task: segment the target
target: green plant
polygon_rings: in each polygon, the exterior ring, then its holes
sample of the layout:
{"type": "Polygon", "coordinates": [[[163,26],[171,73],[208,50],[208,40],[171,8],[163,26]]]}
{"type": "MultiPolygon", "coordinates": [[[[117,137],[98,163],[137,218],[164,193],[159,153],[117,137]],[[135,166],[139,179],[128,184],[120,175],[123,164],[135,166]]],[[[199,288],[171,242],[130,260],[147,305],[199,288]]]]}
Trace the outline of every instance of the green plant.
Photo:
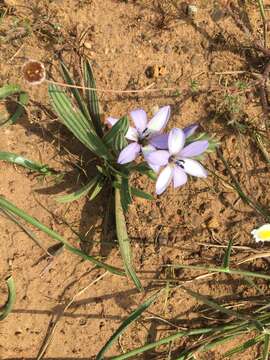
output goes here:
{"type": "MultiPolygon", "coordinates": [[[[217,302],[186,287],[184,283],[173,287],[175,291],[178,288],[184,289],[187,293],[198,301],[203,303],[207,307],[218,313],[221,313],[230,317],[225,324],[215,326],[192,329],[185,331],[178,331],[169,336],[119,355],[112,358],[114,360],[122,360],[136,357],[162,345],[169,344],[173,341],[185,337],[190,339],[190,345],[177,353],[176,360],[195,360],[199,354],[206,352],[220,345],[247,334],[249,339],[227,351],[223,354],[224,358],[229,358],[233,355],[238,354],[255,345],[262,345],[261,355],[260,359],[267,360],[269,355],[269,341],[270,331],[269,327],[270,323],[269,304],[268,298],[264,298],[264,304],[259,306],[255,303],[251,304],[252,308],[252,312],[237,311],[226,305],[221,305],[217,302]]],[[[218,268],[213,267],[181,265],[166,265],[176,270],[176,268],[207,271],[206,277],[216,272],[231,274],[236,274],[247,280],[250,284],[256,288],[255,282],[251,279],[261,278],[270,281],[270,275],[238,269],[232,269],[230,266],[230,257],[232,246],[232,241],[230,241],[226,250],[222,266],[218,268]]],[[[151,298],[146,302],[139,306],[120,326],[98,354],[97,360],[104,360],[104,354],[112,343],[117,339],[120,334],[152,304],[155,298],[151,298]]]]}

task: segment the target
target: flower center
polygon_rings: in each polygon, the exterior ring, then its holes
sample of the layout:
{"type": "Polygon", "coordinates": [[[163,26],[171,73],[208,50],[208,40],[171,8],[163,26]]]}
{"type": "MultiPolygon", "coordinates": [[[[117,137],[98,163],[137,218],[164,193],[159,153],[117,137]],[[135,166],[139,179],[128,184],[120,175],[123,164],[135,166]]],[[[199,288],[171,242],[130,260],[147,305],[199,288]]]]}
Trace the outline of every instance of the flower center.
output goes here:
{"type": "Polygon", "coordinates": [[[148,145],[148,138],[150,134],[149,130],[146,127],[143,132],[140,134],[139,135],[138,144],[142,145],[140,146],[144,146],[148,145]]]}
{"type": "Polygon", "coordinates": [[[184,169],[184,167],[185,161],[181,159],[179,159],[175,161],[176,164],[183,169],[184,169]]]}

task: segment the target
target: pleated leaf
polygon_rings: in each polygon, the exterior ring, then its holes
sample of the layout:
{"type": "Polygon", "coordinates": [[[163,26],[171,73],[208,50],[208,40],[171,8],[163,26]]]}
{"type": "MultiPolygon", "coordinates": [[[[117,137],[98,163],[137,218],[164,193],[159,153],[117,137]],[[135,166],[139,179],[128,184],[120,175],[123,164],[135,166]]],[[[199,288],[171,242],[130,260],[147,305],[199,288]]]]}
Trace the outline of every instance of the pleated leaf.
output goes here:
{"type": "Polygon", "coordinates": [[[156,181],[157,179],[157,174],[150,168],[146,162],[142,162],[144,163],[135,164],[137,165],[132,165],[129,167],[130,171],[136,171],[143,175],[145,175],[151,179],[152,180],[156,181]]]}
{"type": "Polygon", "coordinates": [[[26,92],[22,91],[21,87],[17,85],[7,84],[0,88],[0,100],[10,96],[17,95],[18,97],[17,106],[14,113],[10,115],[10,116],[7,120],[0,124],[1,125],[13,124],[17,122],[17,120],[21,117],[24,112],[24,107],[28,104],[29,98],[28,94],[26,92]]]}
{"type": "Polygon", "coordinates": [[[134,196],[142,198],[148,200],[154,200],[154,197],[152,195],[137,188],[131,187],[131,194],[134,196]]]}
{"type": "Polygon", "coordinates": [[[28,159],[27,159],[20,155],[13,153],[0,151],[0,160],[1,160],[18,165],[22,166],[32,171],[35,171],[45,175],[51,175],[54,171],[47,166],[49,165],[43,165],[28,159]]]}
{"type": "Polygon", "coordinates": [[[0,207],[8,211],[24,220],[35,227],[43,232],[55,240],[63,244],[66,249],[71,252],[81,257],[82,258],[91,262],[97,266],[103,268],[108,271],[114,274],[123,276],[125,274],[122,270],[102,262],[92,256],[88,255],[79,249],[74,247],[64,238],[59,234],[23,211],[1,196],[0,197],[0,207]]]}
{"type": "Polygon", "coordinates": [[[128,237],[125,219],[123,210],[121,200],[120,190],[116,188],[115,191],[115,213],[116,227],[117,239],[118,239],[121,256],[123,260],[124,265],[127,276],[132,280],[139,291],[144,291],[140,281],[137,276],[132,264],[132,255],[130,241],[128,237]]]}
{"type": "Polygon", "coordinates": [[[93,133],[91,128],[87,120],[79,109],[74,107],[71,103],[67,95],[61,90],[54,85],[51,84],[49,87],[49,94],[54,108],[57,114],[67,127],[80,142],[82,143],[90,150],[99,157],[101,157],[107,160],[110,158],[110,155],[107,148],[102,141],[97,135],[93,133]]]}
{"type": "Polygon", "coordinates": [[[12,276],[10,276],[6,281],[8,289],[8,298],[6,303],[2,309],[0,309],[0,321],[5,319],[12,310],[14,304],[16,299],[16,294],[15,283],[12,276]]]}
{"type": "Polygon", "coordinates": [[[119,131],[115,136],[114,141],[112,145],[113,150],[118,154],[122,149],[128,145],[128,142],[123,131],[119,131]]]}
{"type": "MultiPolygon", "coordinates": [[[[91,116],[90,115],[85,101],[81,95],[81,94],[78,88],[69,88],[75,99],[80,110],[88,121],[89,124],[92,129],[94,129],[92,122],[91,116]]],[[[61,63],[62,75],[65,81],[68,85],[76,85],[73,80],[67,68],[64,63],[61,63]]]]}
{"type": "MultiPolygon", "coordinates": [[[[95,90],[86,89],[85,91],[86,95],[88,110],[90,114],[93,124],[97,134],[101,137],[103,136],[102,124],[100,116],[99,102],[98,99],[97,91],[95,90]]],[[[95,89],[96,85],[92,69],[90,62],[86,59],[84,63],[84,79],[85,87],[95,89]]]]}
{"type": "Polygon", "coordinates": [[[129,205],[132,203],[131,188],[130,189],[129,183],[127,178],[122,178],[120,183],[120,187],[121,203],[123,211],[124,211],[125,214],[128,210],[129,205]]]}
{"type": "Polygon", "coordinates": [[[70,194],[65,195],[57,197],[56,200],[57,201],[61,203],[65,203],[72,202],[81,198],[82,197],[87,195],[96,184],[99,181],[100,177],[98,174],[96,177],[95,177],[85,185],[78,190],[70,194]]]}
{"type": "Polygon", "coordinates": [[[107,146],[111,146],[114,144],[116,135],[120,132],[122,132],[125,137],[129,127],[129,124],[127,116],[123,116],[125,117],[120,118],[105,135],[103,138],[105,144],[109,145],[107,146]]]}

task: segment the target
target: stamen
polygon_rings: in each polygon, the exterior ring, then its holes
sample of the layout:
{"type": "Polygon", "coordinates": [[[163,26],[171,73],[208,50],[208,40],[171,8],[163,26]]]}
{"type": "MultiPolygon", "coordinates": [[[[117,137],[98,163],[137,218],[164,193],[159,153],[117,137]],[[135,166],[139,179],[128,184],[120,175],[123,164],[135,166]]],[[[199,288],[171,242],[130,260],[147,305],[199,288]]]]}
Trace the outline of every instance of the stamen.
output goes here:
{"type": "Polygon", "coordinates": [[[184,167],[185,161],[181,159],[178,159],[178,161],[177,159],[175,163],[180,167],[183,169],[184,169],[184,167]]]}

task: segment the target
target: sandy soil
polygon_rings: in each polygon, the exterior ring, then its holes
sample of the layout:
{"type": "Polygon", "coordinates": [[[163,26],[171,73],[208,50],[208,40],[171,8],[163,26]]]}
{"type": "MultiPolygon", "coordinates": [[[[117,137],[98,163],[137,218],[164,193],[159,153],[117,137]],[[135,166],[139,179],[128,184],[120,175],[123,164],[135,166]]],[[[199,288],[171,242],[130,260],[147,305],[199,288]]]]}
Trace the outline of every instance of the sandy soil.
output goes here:
{"type": "MultiPolygon", "coordinates": [[[[2,128],[0,135],[0,149],[22,154],[34,160],[41,161],[65,173],[63,181],[59,183],[52,179],[42,180],[24,170],[1,162],[0,193],[75,244],[74,236],[64,223],[66,222],[89,239],[88,250],[92,255],[102,255],[108,263],[121,267],[121,257],[114,241],[115,235],[112,226],[106,243],[100,244],[102,220],[105,214],[108,195],[105,191],[91,204],[84,199],[70,205],[59,205],[55,200],[55,196],[77,189],[85,179],[76,164],[83,165],[82,160],[89,156],[86,151],[59,122],[49,103],[46,82],[36,88],[24,83],[20,69],[26,59],[33,58],[42,61],[53,78],[59,81],[58,60],[62,57],[77,77],[79,72],[78,54],[84,54],[92,60],[98,87],[112,89],[142,89],[148,86],[157,88],[172,87],[178,89],[178,93],[167,92],[129,95],[123,94],[102,94],[101,99],[103,116],[118,116],[138,107],[143,107],[151,114],[155,106],[170,105],[173,113],[168,127],[183,127],[191,123],[199,123],[202,130],[215,134],[221,145],[221,150],[236,178],[251,197],[265,206],[269,206],[269,167],[257,146],[250,129],[265,131],[265,121],[258,93],[251,85],[254,80],[250,72],[262,73],[265,63],[264,57],[250,48],[255,40],[262,41],[263,28],[255,1],[231,1],[231,14],[225,11],[226,1],[220,2],[200,0],[192,2],[199,8],[194,19],[186,15],[184,2],[177,9],[171,0],[135,0],[69,0],[43,1],[8,0],[0,3],[0,42],[1,46],[0,85],[9,82],[18,83],[30,93],[31,101],[24,116],[16,125],[2,128]]],[[[127,217],[128,230],[132,242],[135,266],[146,290],[141,295],[127,279],[108,274],[76,297],[68,310],[64,309],[72,298],[101,275],[103,271],[65,251],[48,264],[42,250],[20,229],[4,217],[0,218],[1,241],[0,252],[0,279],[4,280],[11,270],[16,281],[17,298],[14,310],[0,326],[0,358],[4,360],[19,359],[36,359],[46,343],[47,349],[42,355],[44,359],[92,359],[119,325],[138,305],[158,288],[164,285],[164,279],[174,277],[179,281],[193,279],[197,272],[164,272],[164,265],[173,263],[221,265],[225,247],[231,238],[235,245],[258,248],[249,234],[253,228],[264,223],[265,219],[242,201],[230,185],[210,175],[206,180],[190,179],[189,183],[178,191],[168,190],[164,196],[158,197],[152,202],[135,198],[127,217]]],[[[182,290],[171,291],[168,297],[162,296],[141,319],[129,328],[107,355],[112,356],[163,337],[178,329],[219,323],[201,310],[205,308],[182,290]]],[[[223,302],[236,301],[256,295],[256,291],[237,277],[215,275],[208,279],[194,282],[190,285],[192,289],[223,302]]],[[[218,155],[212,153],[205,162],[207,166],[231,183],[231,178],[218,155]]],[[[143,355],[142,359],[168,359],[169,345],[143,355]]],[[[206,353],[204,358],[218,360],[224,351],[237,344],[238,340],[206,353]]],[[[132,181],[140,188],[154,194],[154,184],[142,177],[136,175],[132,181]]],[[[270,269],[266,260],[260,259],[246,265],[248,269],[266,272],[270,269]]],[[[176,359],[179,350],[191,343],[185,339],[173,343],[171,359],[176,359]]],[[[232,262],[236,262],[251,253],[244,249],[233,251],[232,262]]],[[[244,353],[245,360],[257,358],[259,349],[254,347],[244,353]]],[[[55,243],[40,232],[39,237],[46,249],[55,243]]],[[[6,296],[5,282],[0,282],[0,302],[4,303],[6,296]]],[[[258,285],[267,292],[267,287],[263,282],[258,285]]],[[[91,169],[88,165],[86,170],[91,177],[91,169]]]]}

